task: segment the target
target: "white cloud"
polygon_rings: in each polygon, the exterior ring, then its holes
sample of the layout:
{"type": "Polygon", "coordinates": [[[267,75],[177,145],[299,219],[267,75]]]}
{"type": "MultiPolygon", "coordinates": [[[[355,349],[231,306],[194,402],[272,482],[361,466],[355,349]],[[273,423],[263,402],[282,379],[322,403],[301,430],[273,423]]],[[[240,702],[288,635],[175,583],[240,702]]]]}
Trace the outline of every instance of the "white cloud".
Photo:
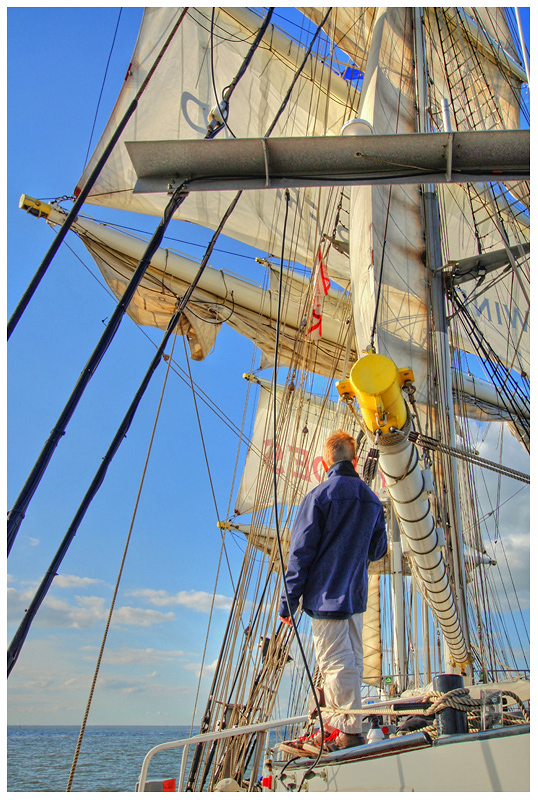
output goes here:
{"type": "MultiPolygon", "coordinates": [[[[76,596],[77,605],[66,601],[49,594],[42,603],[33,623],[34,627],[49,628],[63,628],[88,629],[104,622],[107,618],[109,607],[104,598],[93,596],[76,596]]],[[[147,627],[174,619],[174,613],[170,611],[165,613],[151,609],[137,608],[126,606],[120,606],[115,609],[112,621],[114,625],[125,625],[137,627],[147,627]]],[[[29,602],[33,596],[33,590],[19,591],[12,588],[8,590],[8,622],[18,624],[29,602]]]]}
{"type": "MultiPolygon", "coordinates": [[[[218,661],[216,660],[209,664],[208,664],[203,667],[202,674],[204,677],[213,675],[217,665],[218,661]]],[[[201,676],[200,675],[201,663],[200,662],[196,663],[188,663],[183,665],[186,670],[190,671],[195,672],[197,677],[201,676]]]]}
{"type": "MultiPolygon", "coordinates": [[[[175,650],[165,651],[152,648],[135,648],[123,647],[115,650],[105,650],[103,662],[108,664],[121,665],[134,665],[153,666],[158,663],[167,663],[180,662],[187,657],[192,657],[193,653],[189,653],[179,650],[175,650]]],[[[87,651],[89,655],[82,657],[86,660],[94,661],[97,647],[82,647],[80,651],[87,651]]]]}
{"type": "Polygon", "coordinates": [[[103,581],[94,578],[74,576],[75,575],[57,575],[54,580],[54,588],[78,588],[103,583],[103,581]]]}
{"type": "Polygon", "coordinates": [[[173,620],[175,616],[171,611],[165,613],[149,609],[145,609],[123,606],[114,611],[113,621],[117,625],[124,625],[148,627],[154,624],[173,620]]]}
{"type": "Polygon", "coordinates": [[[153,605],[161,607],[178,605],[187,607],[194,611],[209,612],[213,603],[215,609],[220,609],[229,610],[232,605],[232,599],[222,595],[213,595],[207,592],[191,590],[187,591],[181,591],[175,594],[171,594],[163,590],[141,589],[128,592],[128,596],[139,597],[143,597],[153,605]]]}

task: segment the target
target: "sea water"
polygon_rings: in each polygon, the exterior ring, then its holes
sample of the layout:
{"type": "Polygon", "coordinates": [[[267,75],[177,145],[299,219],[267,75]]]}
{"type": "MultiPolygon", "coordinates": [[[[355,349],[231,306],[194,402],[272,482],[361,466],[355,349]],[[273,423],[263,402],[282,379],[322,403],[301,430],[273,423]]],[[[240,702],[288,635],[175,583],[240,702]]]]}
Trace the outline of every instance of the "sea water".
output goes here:
{"type": "MultiPolygon", "coordinates": [[[[134,792],[145,755],[156,745],[189,737],[191,728],[180,726],[87,726],[80,751],[77,767],[71,788],[71,792],[134,792]]],[[[65,792],[79,734],[79,726],[9,726],[7,734],[7,792],[65,792]]],[[[178,778],[183,748],[157,753],[149,764],[148,780],[178,778]]],[[[192,745],[189,749],[189,761],[195,749],[192,745]]]]}

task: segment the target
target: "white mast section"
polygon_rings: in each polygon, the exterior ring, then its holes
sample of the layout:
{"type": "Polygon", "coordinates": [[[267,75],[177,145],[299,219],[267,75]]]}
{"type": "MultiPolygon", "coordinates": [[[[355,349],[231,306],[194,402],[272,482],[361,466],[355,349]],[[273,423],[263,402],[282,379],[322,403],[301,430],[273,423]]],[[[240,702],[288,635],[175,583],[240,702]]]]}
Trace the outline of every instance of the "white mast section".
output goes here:
{"type": "Polygon", "coordinates": [[[526,81],[530,92],[530,71],[527,54],[523,33],[519,8],[515,7],[518,29],[520,40],[520,44],[523,56],[525,67],[526,77],[526,81]]]}

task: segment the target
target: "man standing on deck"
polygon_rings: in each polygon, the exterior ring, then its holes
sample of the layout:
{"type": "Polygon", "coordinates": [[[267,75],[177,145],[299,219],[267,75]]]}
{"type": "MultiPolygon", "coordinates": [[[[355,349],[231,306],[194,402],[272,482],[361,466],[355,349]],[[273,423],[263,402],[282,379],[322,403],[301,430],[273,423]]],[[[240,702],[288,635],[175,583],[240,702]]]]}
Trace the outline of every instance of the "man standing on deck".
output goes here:
{"type": "MultiPolygon", "coordinates": [[[[290,626],[302,596],[304,612],[312,618],[312,629],[317,662],[322,677],[326,707],[341,709],[360,709],[363,665],[362,630],[363,613],[367,608],[368,585],[367,567],[369,562],[381,559],[388,549],[383,507],[378,498],[356,473],[356,443],[353,437],[340,430],[326,439],[322,462],[328,479],[312,490],[302,501],[293,527],[288,564],[285,580],[287,592],[282,596],[278,612],[281,621],[290,626]]],[[[323,748],[324,753],[364,744],[361,716],[339,712],[323,712],[324,739],[323,748]]],[[[321,743],[320,732],[309,737],[282,744],[280,748],[295,755],[318,754],[321,743]]]]}

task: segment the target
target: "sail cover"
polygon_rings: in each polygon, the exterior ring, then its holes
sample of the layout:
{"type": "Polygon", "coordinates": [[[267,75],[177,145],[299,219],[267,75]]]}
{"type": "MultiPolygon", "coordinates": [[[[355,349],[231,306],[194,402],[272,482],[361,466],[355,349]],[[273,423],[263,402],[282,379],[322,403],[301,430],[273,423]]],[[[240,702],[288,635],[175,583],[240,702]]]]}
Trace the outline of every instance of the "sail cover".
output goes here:
{"type": "MultiPolygon", "coordinates": [[[[124,142],[205,138],[210,111],[219,104],[223,90],[235,77],[261,23],[262,18],[245,8],[216,9],[212,29],[212,8],[190,8],[180,26],[88,198],[88,202],[148,214],[161,215],[168,200],[167,194],[132,194],[136,178],[124,142]]],[[[262,44],[256,51],[248,69],[237,85],[230,102],[229,125],[219,136],[244,138],[264,136],[276,115],[304,54],[303,49],[270,25],[262,44]]],[[[271,136],[339,135],[343,124],[356,114],[359,94],[317,59],[310,58],[294,88],[287,106],[271,136]]],[[[285,257],[310,267],[314,265],[319,241],[324,235],[348,242],[344,191],[338,188],[291,190],[292,243],[285,257]]],[[[131,64],[109,122],[78,184],[77,191],[83,186],[145,78],[182,10],[177,8],[146,8],[131,64]]],[[[267,190],[244,194],[227,225],[227,234],[270,254],[280,254],[285,205],[283,190],[267,190]]],[[[175,216],[211,228],[217,226],[232,198],[230,192],[190,194],[175,216]]],[[[347,256],[333,247],[328,256],[328,271],[345,279],[349,272],[347,256]]]]}
{"type": "Polygon", "coordinates": [[[368,596],[367,609],[363,616],[363,682],[380,686],[382,672],[381,614],[380,574],[368,574],[368,596]]]}

